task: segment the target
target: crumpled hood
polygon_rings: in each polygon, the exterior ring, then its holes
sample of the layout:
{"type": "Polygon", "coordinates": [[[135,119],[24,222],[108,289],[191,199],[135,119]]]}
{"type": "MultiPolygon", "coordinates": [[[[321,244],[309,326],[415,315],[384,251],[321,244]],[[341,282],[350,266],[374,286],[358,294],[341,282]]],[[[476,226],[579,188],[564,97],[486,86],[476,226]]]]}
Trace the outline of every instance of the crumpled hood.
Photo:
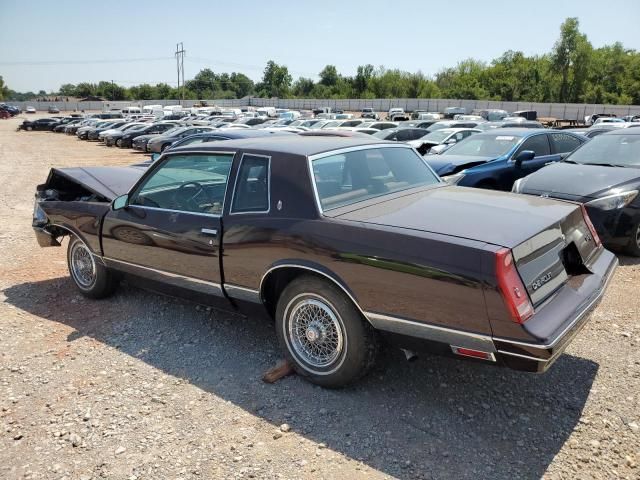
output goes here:
{"type": "Polygon", "coordinates": [[[63,176],[83,186],[89,190],[106,198],[110,201],[121,195],[128,193],[129,191],[137,181],[148,169],[138,166],[129,166],[127,167],[79,167],[52,169],[49,175],[49,179],[55,173],[63,176]]]}
{"type": "Polygon", "coordinates": [[[425,159],[430,166],[440,175],[447,175],[469,167],[488,162],[496,158],[488,157],[464,155],[448,155],[444,154],[434,158],[429,157],[425,157],[425,159]]]}
{"type": "Polygon", "coordinates": [[[541,169],[526,177],[521,184],[520,193],[575,199],[586,198],[596,198],[613,188],[623,188],[629,182],[637,182],[640,177],[640,169],[633,168],[598,166],[594,165],[574,164],[563,162],[558,162],[541,169]]]}

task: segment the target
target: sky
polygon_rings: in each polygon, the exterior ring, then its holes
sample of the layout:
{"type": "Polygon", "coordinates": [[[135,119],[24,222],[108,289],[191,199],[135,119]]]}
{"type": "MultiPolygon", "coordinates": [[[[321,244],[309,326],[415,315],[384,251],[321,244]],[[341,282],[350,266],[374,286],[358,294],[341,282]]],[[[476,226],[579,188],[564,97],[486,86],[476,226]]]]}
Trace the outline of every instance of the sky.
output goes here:
{"type": "Polygon", "coordinates": [[[529,55],[549,52],[559,35],[560,24],[568,17],[579,17],[581,30],[596,47],[620,41],[625,47],[640,50],[640,1],[632,0],[535,0],[526,2],[498,0],[459,0],[455,2],[418,0],[313,0],[248,0],[222,1],[108,0],[97,2],[69,0],[0,0],[0,74],[9,88],[19,91],[56,91],[61,84],[110,80],[125,86],[143,83],[177,83],[175,56],[176,43],[183,42],[185,51],[185,79],[191,78],[204,67],[217,72],[241,72],[256,80],[260,79],[266,62],[270,59],[287,66],[294,79],[300,76],[315,78],[325,65],[333,63],[341,74],[354,75],[358,65],[370,64],[432,75],[467,58],[490,61],[508,50],[519,50],[529,55]]]}

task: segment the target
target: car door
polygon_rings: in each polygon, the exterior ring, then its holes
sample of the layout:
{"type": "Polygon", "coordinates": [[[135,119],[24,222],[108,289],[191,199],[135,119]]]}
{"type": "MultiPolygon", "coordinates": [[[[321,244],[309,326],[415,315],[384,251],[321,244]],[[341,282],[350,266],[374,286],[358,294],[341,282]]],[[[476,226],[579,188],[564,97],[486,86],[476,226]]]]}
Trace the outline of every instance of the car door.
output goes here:
{"type": "Polygon", "coordinates": [[[560,155],[552,153],[550,145],[549,138],[547,133],[537,133],[526,138],[517,149],[512,158],[514,169],[514,175],[513,182],[517,179],[528,175],[538,170],[548,164],[560,160],[560,155]],[[531,150],[536,154],[533,159],[525,161],[518,165],[515,159],[519,153],[526,150],[531,150]]]}
{"type": "Polygon", "coordinates": [[[129,195],[127,207],[109,212],[105,218],[102,230],[102,242],[105,261],[108,266],[167,284],[207,294],[221,295],[220,242],[222,225],[221,220],[229,176],[234,156],[232,152],[205,152],[184,154],[169,154],[146,174],[129,195]]]}

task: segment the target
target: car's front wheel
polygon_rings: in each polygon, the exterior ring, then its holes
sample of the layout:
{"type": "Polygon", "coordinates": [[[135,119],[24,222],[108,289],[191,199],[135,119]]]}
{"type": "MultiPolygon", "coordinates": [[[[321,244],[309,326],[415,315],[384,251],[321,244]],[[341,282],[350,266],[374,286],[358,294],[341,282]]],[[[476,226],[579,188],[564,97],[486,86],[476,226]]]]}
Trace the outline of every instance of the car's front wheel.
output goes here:
{"type": "Polygon", "coordinates": [[[111,271],[101,263],[97,261],[87,245],[76,237],[72,236],[69,242],[67,252],[67,258],[70,275],[76,286],[82,294],[90,298],[98,299],[106,297],[112,294],[119,284],[119,280],[114,272],[111,271]]]}
{"type": "Polygon", "coordinates": [[[287,359],[295,368],[298,373],[318,385],[333,388],[342,387],[354,382],[366,374],[374,364],[378,349],[378,343],[375,331],[348,297],[334,285],[314,276],[306,275],[295,280],[286,287],[279,299],[276,314],[276,328],[278,337],[287,359]]]}
{"type": "Polygon", "coordinates": [[[115,143],[117,147],[122,147],[122,139],[117,139],[115,143]]]}

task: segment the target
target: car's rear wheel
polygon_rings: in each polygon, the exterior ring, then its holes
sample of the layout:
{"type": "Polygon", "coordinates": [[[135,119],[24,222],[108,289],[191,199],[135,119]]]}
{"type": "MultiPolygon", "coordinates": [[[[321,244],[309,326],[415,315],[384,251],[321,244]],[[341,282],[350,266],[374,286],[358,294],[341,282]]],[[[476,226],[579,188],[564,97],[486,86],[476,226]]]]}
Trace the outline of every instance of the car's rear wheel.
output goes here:
{"type": "Polygon", "coordinates": [[[632,230],[632,234],[626,249],[627,253],[633,256],[640,257],[640,220],[634,224],[634,228],[632,230]]]}
{"type": "Polygon", "coordinates": [[[82,294],[90,298],[98,299],[106,297],[112,294],[119,284],[119,280],[116,274],[97,261],[87,245],[76,237],[72,236],[69,242],[67,252],[68,267],[70,275],[76,286],[82,294]]]}
{"type": "Polygon", "coordinates": [[[306,275],[295,280],[286,287],[279,299],[276,312],[276,328],[278,337],[287,359],[295,368],[298,373],[318,385],[333,388],[341,387],[354,382],[365,375],[374,364],[378,349],[378,343],[376,333],[350,299],[335,286],[317,277],[306,275]]]}

